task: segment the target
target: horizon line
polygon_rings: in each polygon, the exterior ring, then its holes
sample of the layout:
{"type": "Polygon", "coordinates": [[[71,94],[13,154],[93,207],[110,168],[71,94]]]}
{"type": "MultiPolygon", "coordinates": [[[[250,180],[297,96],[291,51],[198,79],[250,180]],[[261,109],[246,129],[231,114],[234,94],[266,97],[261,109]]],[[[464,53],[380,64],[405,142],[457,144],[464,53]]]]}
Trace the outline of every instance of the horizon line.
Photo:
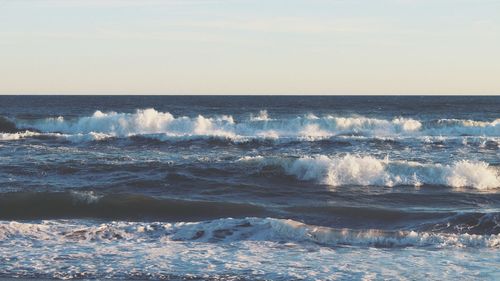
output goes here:
{"type": "Polygon", "coordinates": [[[0,96],[91,96],[89,95],[98,96],[500,96],[500,93],[151,93],[143,92],[145,93],[135,92],[97,92],[47,92],[0,92],[0,96]]]}

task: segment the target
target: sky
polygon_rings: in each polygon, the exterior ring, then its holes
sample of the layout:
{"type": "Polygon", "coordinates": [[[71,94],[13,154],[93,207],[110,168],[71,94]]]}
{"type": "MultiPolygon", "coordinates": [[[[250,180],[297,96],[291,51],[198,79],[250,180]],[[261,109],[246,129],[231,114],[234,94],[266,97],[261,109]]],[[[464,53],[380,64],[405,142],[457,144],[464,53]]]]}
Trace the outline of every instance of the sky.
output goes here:
{"type": "Polygon", "coordinates": [[[0,94],[38,93],[53,94],[342,94],[500,94],[500,0],[136,0],[0,0],[0,94]]]}

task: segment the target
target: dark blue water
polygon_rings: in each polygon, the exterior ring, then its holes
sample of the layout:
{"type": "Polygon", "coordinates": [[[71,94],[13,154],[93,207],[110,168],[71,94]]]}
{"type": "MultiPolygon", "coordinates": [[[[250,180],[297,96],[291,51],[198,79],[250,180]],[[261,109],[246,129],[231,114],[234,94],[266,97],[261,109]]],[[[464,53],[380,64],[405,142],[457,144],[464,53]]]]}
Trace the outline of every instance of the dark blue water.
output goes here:
{"type": "Polygon", "coordinates": [[[382,97],[110,96],[0,96],[0,277],[154,279],[189,280],[256,280],[415,279],[494,279],[500,277],[496,269],[500,259],[500,97],[382,97]]]}

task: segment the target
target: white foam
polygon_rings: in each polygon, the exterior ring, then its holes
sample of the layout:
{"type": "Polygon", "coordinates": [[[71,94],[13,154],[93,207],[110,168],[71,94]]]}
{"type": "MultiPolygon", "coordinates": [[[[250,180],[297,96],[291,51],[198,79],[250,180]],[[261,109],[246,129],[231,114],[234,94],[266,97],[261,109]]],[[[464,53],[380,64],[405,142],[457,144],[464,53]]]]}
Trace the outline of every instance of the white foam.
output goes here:
{"type": "Polygon", "coordinates": [[[328,138],[334,135],[326,130],[322,130],[318,124],[307,124],[309,125],[305,125],[303,129],[299,132],[299,136],[304,140],[313,140],[311,141],[328,138]]]}
{"type": "MultiPolygon", "coordinates": [[[[299,180],[313,181],[332,186],[350,185],[373,186],[385,186],[406,185],[419,186],[423,184],[436,185],[444,185],[457,188],[464,187],[469,187],[483,190],[500,188],[500,178],[498,168],[489,166],[486,162],[477,162],[465,160],[459,161],[451,165],[435,164],[425,164],[407,161],[389,161],[389,159],[380,159],[370,156],[359,156],[347,154],[348,155],[331,157],[323,155],[302,157],[296,160],[284,159],[278,162],[288,174],[296,176],[299,180]]],[[[266,164],[273,164],[268,160],[259,160],[266,164]]]]}
{"type": "MultiPolygon", "coordinates": [[[[330,115],[319,117],[313,114],[282,119],[271,119],[267,111],[263,110],[256,116],[251,116],[249,120],[241,120],[235,121],[233,117],[224,115],[209,117],[199,115],[195,117],[180,116],[176,117],[168,112],[160,112],[152,108],[138,110],[133,113],[101,112],[97,111],[91,116],[83,117],[73,120],[68,120],[63,117],[51,118],[35,121],[16,122],[19,128],[35,128],[44,133],[59,133],[77,135],[96,134],[89,138],[98,139],[111,136],[124,137],[135,135],[154,135],[165,138],[186,137],[219,137],[235,139],[262,138],[298,138],[306,140],[313,140],[337,136],[360,136],[385,138],[402,137],[452,136],[472,135],[477,136],[488,136],[495,137],[500,136],[500,119],[491,122],[467,120],[443,119],[431,124],[425,124],[418,120],[398,117],[388,120],[358,116],[341,117],[330,115]]],[[[10,138],[23,137],[4,133],[3,138],[10,138]]]]}
{"type": "Polygon", "coordinates": [[[498,279],[494,264],[498,257],[500,235],[478,235],[401,231],[335,229],[304,224],[296,221],[267,218],[226,219],[212,221],[171,223],[121,222],[110,222],[101,224],[87,221],[44,221],[32,223],[0,221],[1,258],[0,275],[21,278],[56,279],[169,279],[252,280],[256,279],[277,280],[345,280],[370,278],[398,280],[408,278],[427,279],[472,279],[482,276],[489,279],[498,279]],[[444,255],[453,265],[453,270],[446,270],[450,264],[441,264],[444,255]],[[386,250],[378,247],[407,247],[403,250],[386,250]]]}
{"type": "Polygon", "coordinates": [[[193,241],[210,243],[242,241],[243,240],[312,242],[331,246],[342,245],[388,247],[424,246],[441,247],[481,247],[500,248],[500,234],[492,235],[457,234],[408,231],[388,231],[373,229],[362,230],[346,229],[339,229],[310,225],[288,219],[262,218],[253,218],[237,219],[225,218],[210,221],[194,222],[162,223],[110,222],[97,225],[60,221],[44,221],[40,223],[10,222],[0,221],[0,239],[21,239],[28,238],[38,240],[71,241],[79,240],[88,241],[115,240],[146,241],[150,239],[159,239],[167,243],[171,241],[193,241]]]}
{"type": "Polygon", "coordinates": [[[267,110],[261,110],[257,116],[255,116],[252,114],[250,118],[251,121],[267,121],[272,120],[269,117],[267,110]]]}
{"type": "Polygon", "coordinates": [[[391,121],[387,120],[363,117],[341,117],[327,116],[326,118],[332,122],[336,128],[342,131],[351,132],[364,133],[368,135],[380,135],[382,136],[403,133],[410,133],[419,130],[423,125],[417,120],[405,118],[395,118],[391,121]]]}
{"type": "Polygon", "coordinates": [[[83,141],[96,141],[103,140],[114,137],[114,135],[102,133],[93,132],[85,133],[86,134],[80,133],[72,134],[50,133],[52,132],[46,133],[42,133],[27,130],[23,132],[9,133],[0,133],[0,141],[10,141],[36,137],[45,137],[62,138],[66,139],[70,141],[78,142],[83,141]]]}
{"type": "Polygon", "coordinates": [[[483,235],[461,234],[453,234],[422,232],[408,231],[386,231],[374,229],[364,230],[340,229],[334,229],[326,227],[312,226],[291,220],[284,220],[272,219],[268,222],[271,224],[273,231],[284,237],[305,240],[328,245],[347,245],[366,246],[389,247],[422,246],[447,247],[491,247],[496,248],[500,247],[500,235],[483,235]]]}
{"type": "Polygon", "coordinates": [[[422,127],[422,123],[416,120],[404,118],[397,118],[392,121],[392,122],[397,125],[401,127],[402,131],[408,132],[412,132],[420,130],[422,127]]]}
{"type": "Polygon", "coordinates": [[[435,125],[426,129],[426,133],[433,135],[464,135],[487,136],[500,136],[500,118],[490,122],[484,121],[467,120],[459,119],[439,119],[435,125]]]}
{"type": "Polygon", "coordinates": [[[388,180],[385,173],[383,164],[379,161],[370,157],[356,157],[348,155],[341,158],[330,158],[323,155],[314,158],[308,157],[304,157],[293,162],[292,164],[285,167],[287,173],[292,174],[303,180],[316,180],[322,183],[334,186],[355,184],[353,185],[388,185],[388,180]]]}
{"type": "Polygon", "coordinates": [[[500,188],[500,179],[498,175],[498,172],[493,169],[490,169],[488,164],[484,162],[479,162],[459,161],[451,167],[447,167],[446,176],[447,181],[450,186],[459,187],[475,187],[479,189],[500,188]]]}
{"type": "Polygon", "coordinates": [[[30,131],[26,130],[28,131],[13,133],[0,133],[0,141],[18,140],[20,139],[32,137],[41,135],[40,134],[40,133],[30,131]]]}

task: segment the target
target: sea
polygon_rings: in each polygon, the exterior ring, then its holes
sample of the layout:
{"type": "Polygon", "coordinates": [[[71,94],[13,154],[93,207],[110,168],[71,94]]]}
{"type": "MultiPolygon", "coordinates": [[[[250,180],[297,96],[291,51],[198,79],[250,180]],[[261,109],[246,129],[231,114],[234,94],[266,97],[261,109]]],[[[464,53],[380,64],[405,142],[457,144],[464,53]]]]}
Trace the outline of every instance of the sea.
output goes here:
{"type": "Polygon", "coordinates": [[[0,96],[0,278],[41,279],[122,280],[500,280],[500,96],[472,96],[53,96],[0,96]]]}

